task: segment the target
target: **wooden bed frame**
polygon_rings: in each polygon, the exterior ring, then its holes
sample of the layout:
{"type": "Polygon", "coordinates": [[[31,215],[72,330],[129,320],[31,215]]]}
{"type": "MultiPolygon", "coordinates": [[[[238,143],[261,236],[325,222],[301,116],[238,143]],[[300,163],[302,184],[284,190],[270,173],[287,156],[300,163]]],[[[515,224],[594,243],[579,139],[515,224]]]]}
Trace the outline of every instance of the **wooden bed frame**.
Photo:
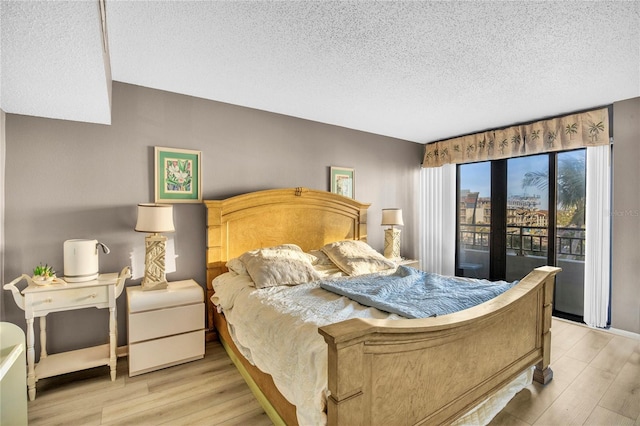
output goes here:
{"type": "MultiPolygon", "coordinates": [[[[331,394],[327,402],[328,425],[423,424],[448,424],[464,414],[530,367],[535,365],[534,380],[546,384],[551,380],[550,357],[550,332],[554,278],[560,268],[542,267],[534,270],[517,285],[493,300],[460,312],[435,318],[398,320],[353,319],[319,328],[328,346],[328,386],[331,394]]],[[[217,201],[207,201],[207,256],[208,340],[218,336],[274,423],[297,424],[295,409],[276,389],[271,377],[250,364],[239,353],[229,335],[224,316],[218,313],[210,301],[213,291],[211,281],[226,270],[224,263],[248,250],[286,243],[298,244],[305,251],[320,248],[327,243],[345,239],[366,240],[367,204],[328,192],[299,188],[260,191],[217,201]]]]}

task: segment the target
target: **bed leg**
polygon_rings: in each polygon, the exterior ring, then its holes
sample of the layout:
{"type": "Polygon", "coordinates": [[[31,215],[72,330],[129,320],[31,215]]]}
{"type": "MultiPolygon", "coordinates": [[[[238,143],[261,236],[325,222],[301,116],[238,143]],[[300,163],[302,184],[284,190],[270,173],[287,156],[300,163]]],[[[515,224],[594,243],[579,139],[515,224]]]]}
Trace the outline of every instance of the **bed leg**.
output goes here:
{"type": "Polygon", "coordinates": [[[539,271],[549,274],[545,280],[542,295],[542,333],[541,338],[542,360],[535,367],[533,380],[544,385],[548,384],[553,379],[553,372],[550,367],[551,341],[551,333],[553,300],[555,280],[555,275],[562,269],[554,267],[545,266],[535,269],[539,271]]]}
{"type": "Polygon", "coordinates": [[[535,367],[533,380],[544,385],[545,385],[551,381],[553,377],[553,372],[550,367],[551,337],[550,322],[551,324],[551,312],[550,305],[545,306],[546,316],[546,320],[544,325],[545,331],[542,337],[542,359],[535,367]]]}
{"type": "Polygon", "coordinates": [[[533,379],[534,381],[544,385],[548,384],[553,378],[553,373],[552,369],[548,366],[546,368],[542,368],[542,362],[535,367],[533,379]]]}

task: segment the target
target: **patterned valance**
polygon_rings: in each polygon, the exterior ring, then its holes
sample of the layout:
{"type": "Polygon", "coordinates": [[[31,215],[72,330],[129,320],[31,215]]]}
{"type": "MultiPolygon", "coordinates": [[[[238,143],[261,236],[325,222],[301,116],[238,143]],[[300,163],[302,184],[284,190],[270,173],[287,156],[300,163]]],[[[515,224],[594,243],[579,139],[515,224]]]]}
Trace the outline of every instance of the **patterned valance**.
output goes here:
{"type": "Polygon", "coordinates": [[[514,157],[554,151],[568,150],[582,147],[603,145],[609,143],[609,129],[608,108],[565,116],[496,130],[492,130],[432,143],[426,145],[422,167],[436,167],[450,163],[457,164],[514,157]]]}

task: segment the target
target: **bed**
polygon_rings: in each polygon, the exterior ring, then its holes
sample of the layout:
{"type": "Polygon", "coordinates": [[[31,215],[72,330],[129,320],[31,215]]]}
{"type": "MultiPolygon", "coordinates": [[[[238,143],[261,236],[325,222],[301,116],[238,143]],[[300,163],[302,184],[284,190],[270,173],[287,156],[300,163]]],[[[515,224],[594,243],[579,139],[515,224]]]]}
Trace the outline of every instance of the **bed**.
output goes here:
{"type": "MultiPolygon", "coordinates": [[[[321,326],[317,330],[326,344],[326,369],[328,393],[326,400],[326,422],[331,425],[386,424],[451,424],[494,395],[500,392],[533,367],[533,380],[546,384],[554,376],[550,368],[550,330],[554,277],[560,268],[542,267],[534,270],[508,291],[490,301],[453,314],[421,319],[354,318],[321,326]]],[[[307,253],[329,243],[345,240],[367,241],[367,204],[335,194],[302,188],[259,191],[226,199],[205,201],[207,209],[207,247],[208,339],[219,339],[275,424],[297,424],[299,417],[294,406],[279,391],[270,375],[263,372],[245,358],[231,336],[225,315],[219,312],[210,300],[214,295],[213,280],[227,272],[227,262],[250,250],[293,243],[307,253]]]]}

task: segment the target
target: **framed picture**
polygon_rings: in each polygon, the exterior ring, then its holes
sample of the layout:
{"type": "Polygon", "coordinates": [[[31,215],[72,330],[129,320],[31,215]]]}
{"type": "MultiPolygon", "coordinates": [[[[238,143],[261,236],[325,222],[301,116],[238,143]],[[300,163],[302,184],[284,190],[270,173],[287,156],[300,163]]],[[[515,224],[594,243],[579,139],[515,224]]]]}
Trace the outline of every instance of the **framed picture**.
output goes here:
{"type": "Polygon", "coordinates": [[[197,203],[202,201],[201,188],[201,152],[192,150],[168,148],[162,147],[155,147],[155,202],[159,203],[163,202],[174,203],[197,203]]]}
{"type": "Polygon", "coordinates": [[[354,198],[355,194],[354,190],[355,186],[355,172],[353,168],[331,167],[330,172],[331,192],[348,197],[354,198]]]}

